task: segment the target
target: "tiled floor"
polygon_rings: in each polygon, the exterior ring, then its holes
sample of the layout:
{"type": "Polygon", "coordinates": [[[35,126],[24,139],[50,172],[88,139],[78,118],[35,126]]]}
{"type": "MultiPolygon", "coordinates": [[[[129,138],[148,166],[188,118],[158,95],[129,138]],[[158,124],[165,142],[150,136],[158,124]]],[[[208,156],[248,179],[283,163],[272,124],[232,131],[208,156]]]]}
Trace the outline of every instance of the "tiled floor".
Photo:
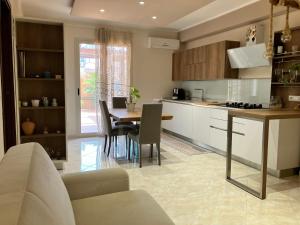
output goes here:
{"type": "MultiPolygon", "coordinates": [[[[299,176],[290,177],[285,179],[279,179],[269,176],[268,180],[267,199],[262,201],[245,192],[225,181],[225,157],[196,148],[188,144],[164,134],[162,138],[162,167],[157,166],[155,157],[153,162],[148,159],[149,148],[145,147],[143,160],[144,166],[140,169],[137,162],[129,162],[124,157],[124,144],[121,139],[117,149],[116,161],[113,157],[107,158],[102,151],[104,141],[100,138],[92,138],[69,140],[69,161],[64,172],[74,172],[114,167],[122,167],[129,173],[131,189],[143,189],[149,192],[161,205],[176,224],[181,225],[273,225],[300,225],[300,180],[299,176]]],[[[235,177],[253,187],[258,186],[259,173],[255,170],[234,162],[233,167],[233,173],[235,177]]]]}

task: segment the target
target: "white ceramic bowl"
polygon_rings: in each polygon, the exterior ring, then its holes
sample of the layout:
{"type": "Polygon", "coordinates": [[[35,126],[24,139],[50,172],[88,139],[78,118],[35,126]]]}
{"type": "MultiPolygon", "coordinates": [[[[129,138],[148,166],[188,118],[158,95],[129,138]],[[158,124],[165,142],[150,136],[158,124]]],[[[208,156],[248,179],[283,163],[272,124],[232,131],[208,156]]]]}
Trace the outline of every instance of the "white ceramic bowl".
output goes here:
{"type": "Polygon", "coordinates": [[[27,101],[23,101],[22,104],[23,107],[27,107],[28,106],[28,102],[27,101]]]}
{"type": "Polygon", "coordinates": [[[31,100],[32,106],[35,107],[39,107],[40,100],[31,100]]]}

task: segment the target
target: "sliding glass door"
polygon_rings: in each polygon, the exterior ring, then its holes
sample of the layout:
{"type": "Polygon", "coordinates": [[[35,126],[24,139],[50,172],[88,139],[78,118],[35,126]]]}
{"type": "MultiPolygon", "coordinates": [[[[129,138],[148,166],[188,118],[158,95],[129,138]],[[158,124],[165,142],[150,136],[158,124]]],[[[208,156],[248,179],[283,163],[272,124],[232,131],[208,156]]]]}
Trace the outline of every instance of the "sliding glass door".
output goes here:
{"type": "Polygon", "coordinates": [[[99,62],[98,57],[100,49],[100,45],[96,44],[86,43],[79,43],[80,61],[80,87],[79,91],[80,99],[80,122],[81,120],[80,126],[81,134],[89,134],[98,132],[97,115],[97,95],[96,97],[97,91],[97,76],[99,68],[99,62]]]}
{"type": "Polygon", "coordinates": [[[103,100],[107,102],[108,108],[112,107],[112,97],[128,97],[130,82],[130,62],[131,56],[130,54],[131,50],[130,46],[125,46],[117,44],[115,45],[107,45],[83,41],[79,42],[78,41],[80,70],[79,74],[78,93],[80,103],[80,134],[102,134],[103,132],[101,122],[102,120],[99,105],[99,100],[103,100]]]}

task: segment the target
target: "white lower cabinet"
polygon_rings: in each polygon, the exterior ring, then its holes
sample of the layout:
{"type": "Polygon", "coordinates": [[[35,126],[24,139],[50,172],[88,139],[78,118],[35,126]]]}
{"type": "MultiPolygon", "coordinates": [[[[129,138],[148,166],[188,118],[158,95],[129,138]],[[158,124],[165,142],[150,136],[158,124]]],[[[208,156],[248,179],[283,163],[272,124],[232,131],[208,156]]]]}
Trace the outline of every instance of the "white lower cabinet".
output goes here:
{"type": "MultiPolygon", "coordinates": [[[[163,121],[162,126],[165,129],[190,139],[197,144],[202,144],[210,146],[225,153],[227,149],[227,125],[228,109],[214,108],[199,106],[168,102],[163,102],[163,112],[171,114],[174,118],[168,121],[163,121]]],[[[300,132],[300,119],[290,119],[286,120],[278,120],[270,121],[269,136],[268,168],[275,170],[283,170],[291,168],[295,168],[300,166],[300,140],[299,136],[300,132]]],[[[261,163],[263,128],[263,123],[259,121],[249,119],[233,118],[232,153],[242,159],[260,165],[261,163]]]]}
{"type": "Polygon", "coordinates": [[[233,134],[232,139],[232,154],[246,160],[257,164],[261,164],[262,144],[262,140],[263,126],[262,122],[246,119],[234,118],[233,134]]]}
{"type": "Polygon", "coordinates": [[[209,117],[210,109],[205,107],[191,106],[193,107],[192,126],[192,135],[191,140],[192,138],[194,142],[198,144],[202,144],[209,145],[210,141],[210,135],[208,131],[209,129],[209,117]]]}
{"type": "Polygon", "coordinates": [[[173,115],[173,119],[168,121],[163,121],[162,124],[162,128],[183,136],[189,138],[193,137],[192,136],[192,131],[193,117],[192,119],[193,114],[193,110],[192,106],[178,103],[167,102],[163,102],[163,112],[166,113],[173,115]]]}
{"type": "Polygon", "coordinates": [[[226,151],[227,147],[227,120],[228,112],[227,110],[215,109],[210,109],[209,120],[209,130],[210,142],[209,140],[210,146],[222,151],[226,151]]]}

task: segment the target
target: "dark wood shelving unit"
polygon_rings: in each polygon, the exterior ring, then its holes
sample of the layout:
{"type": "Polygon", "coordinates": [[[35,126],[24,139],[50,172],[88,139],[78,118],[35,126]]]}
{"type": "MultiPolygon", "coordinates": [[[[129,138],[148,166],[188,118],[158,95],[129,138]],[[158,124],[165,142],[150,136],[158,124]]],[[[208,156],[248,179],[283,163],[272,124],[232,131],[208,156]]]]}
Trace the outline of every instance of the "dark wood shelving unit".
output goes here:
{"type": "Polygon", "coordinates": [[[287,52],[287,53],[275,55],[273,59],[280,59],[291,58],[300,57],[300,52],[292,53],[294,52],[287,52]]]}
{"type": "Polygon", "coordinates": [[[58,81],[64,82],[64,79],[47,78],[32,78],[28,77],[30,78],[19,78],[19,81],[56,81],[60,82],[58,81]]]}
{"type": "Polygon", "coordinates": [[[21,139],[36,138],[51,138],[60,137],[64,137],[65,135],[65,133],[51,133],[47,134],[39,134],[29,135],[25,135],[21,136],[21,139]]]}
{"type": "Polygon", "coordinates": [[[31,48],[21,48],[17,47],[17,50],[20,51],[35,52],[40,52],[55,53],[64,53],[64,50],[62,49],[47,49],[31,48]]]}
{"type": "MultiPolygon", "coordinates": [[[[292,40],[287,43],[282,43],[281,38],[281,32],[276,32],[274,36],[274,51],[276,52],[277,46],[283,46],[285,53],[279,54],[275,54],[272,61],[273,63],[271,94],[273,96],[280,96],[283,104],[283,108],[293,108],[300,103],[294,102],[289,102],[289,95],[300,95],[300,72],[297,78],[294,82],[283,82],[278,78],[278,74],[276,74],[276,70],[283,70],[288,71],[292,65],[296,64],[300,64],[300,51],[292,52],[292,45],[296,45],[300,46],[300,27],[292,28],[292,40]]],[[[284,76],[290,76],[289,74],[284,76]]]]}
{"type": "Polygon", "coordinates": [[[44,107],[45,106],[35,107],[30,106],[28,107],[20,107],[20,110],[63,110],[66,108],[63,106],[54,106],[56,107],[52,106],[44,107]]]}
{"type": "Polygon", "coordinates": [[[63,24],[49,24],[21,21],[17,21],[16,26],[17,41],[18,69],[19,76],[18,81],[19,91],[18,89],[20,103],[25,100],[29,103],[29,107],[19,107],[20,126],[28,118],[36,124],[35,130],[32,135],[25,135],[20,127],[20,139],[21,143],[34,142],[40,143],[46,150],[52,159],[61,161],[67,159],[66,141],[65,104],[65,79],[56,79],[54,75],[60,75],[64,76],[63,24]],[[31,99],[41,99],[40,107],[35,107],[31,106],[31,99]],[[49,106],[45,107],[42,102],[42,97],[48,97],[49,101],[49,106]],[[51,106],[51,102],[53,98],[57,99],[58,106],[51,106]],[[50,72],[50,76],[44,77],[46,72],[50,72]],[[43,134],[45,128],[50,133],[43,134]],[[37,75],[41,77],[36,78],[37,75]]]}

